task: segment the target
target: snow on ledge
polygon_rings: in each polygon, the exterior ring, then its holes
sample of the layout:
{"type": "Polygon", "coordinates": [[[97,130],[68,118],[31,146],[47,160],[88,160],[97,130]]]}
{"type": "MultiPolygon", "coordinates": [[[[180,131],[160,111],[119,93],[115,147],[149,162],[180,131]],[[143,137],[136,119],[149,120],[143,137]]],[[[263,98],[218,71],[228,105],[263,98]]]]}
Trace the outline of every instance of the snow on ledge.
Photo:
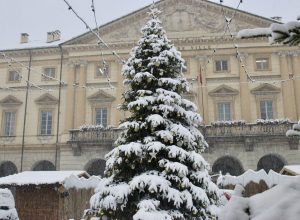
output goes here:
{"type": "Polygon", "coordinates": [[[288,176],[279,174],[272,170],[270,170],[268,174],[263,170],[255,171],[251,170],[247,170],[246,172],[239,176],[232,176],[228,174],[220,176],[217,181],[217,185],[223,185],[223,186],[232,184],[233,185],[237,185],[237,184],[241,185],[245,187],[248,183],[252,182],[259,183],[262,179],[267,184],[270,189],[272,186],[287,182],[296,178],[295,176],[288,176]]]}
{"type": "Polygon", "coordinates": [[[84,176],[89,177],[89,175],[84,171],[26,171],[24,172],[0,178],[0,185],[13,185],[17,186],[30,185],[42,185],[59,184],[63,184],[65,180],[72,176],[76,176],[80,177],[84,176]]]}

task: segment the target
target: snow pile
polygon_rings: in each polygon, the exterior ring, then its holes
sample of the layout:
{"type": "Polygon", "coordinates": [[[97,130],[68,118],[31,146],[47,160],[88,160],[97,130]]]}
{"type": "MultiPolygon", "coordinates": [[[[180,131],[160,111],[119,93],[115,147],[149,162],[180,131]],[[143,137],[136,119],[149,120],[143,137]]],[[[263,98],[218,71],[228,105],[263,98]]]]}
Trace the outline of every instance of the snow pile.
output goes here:
{"type": "Polygon", "coordinates": [[[300,165],[288,165],[284,166],[281,172],[281,173],[285,173],[283,172],[286,171],[294,175],[300,175],[300,165]]]}
{"type": "Polygon", "coordinates": [[[235,120],[233,121],[219,121],[211,122],[211,125],[215,127],[224,126],[236,126],[245,125],[246,123],[246,121],[244,120],[235,120]]]}
{"type": "Polygon", "coordinates": [[[67,189],[73,188],[80,189],[86,189],[97,188],[101,180],[101,178],[97,176],[92,176],[88,179],[87,179],[83,177],[79,177],[75,175],[71,175],[71,176],[64,180],[64,187],[67,189]]]}
{"type": "Polygon", "coordinates": [[[245,198],[236,196],[232,196],[229,202],[225,205],[221,211],[219,216],[219,220],[282,220],[296,220],[300,219],[300,207],[299,203],[300,199],[300,177],[297,177],[292,180],[287,181],[276,186],[262,193],[253,196],[249,198],[245,198]]]}
{"type": "Polygon", "coordinates": [[[291,129],[286,132],[286,136],[289,137],[298,137],[300,140],[300,122],[299,120],[298,124],[294,124],[292,129],[291,129]]]}
{"type": "Polygon", "coordinates": [[[220,175],[220,176],[217,181],[217,185],[221,186],[232,185],[241,185],[245,187],[248,183],[253,182],[258,183],[262,180],[266,183],[269,188],[270,188],[275,185],[293,180],[297,177],[292,176],[288,176],[279,174],[272,170],[270,170],[268,174],[267,174],[263,169],[258,171],[248,170],[246,172],[239,176],[232,176],[228,174],[224,175],[220,175]]]}
{"type": "Polygon", "coordinates": [[[0,219],[7,220],[19,220],[17,212],[15,208],[15,203],[14,198],[10,190],[6,189],[0,189],[0,219]]]}
{"type": "Polygon", "coordinates": [[[273,125],[278,124],[290,124],[293,122],[289,119],[257,119],[256,122],[259,125],[271,125],[275,124],[273,125]]]}

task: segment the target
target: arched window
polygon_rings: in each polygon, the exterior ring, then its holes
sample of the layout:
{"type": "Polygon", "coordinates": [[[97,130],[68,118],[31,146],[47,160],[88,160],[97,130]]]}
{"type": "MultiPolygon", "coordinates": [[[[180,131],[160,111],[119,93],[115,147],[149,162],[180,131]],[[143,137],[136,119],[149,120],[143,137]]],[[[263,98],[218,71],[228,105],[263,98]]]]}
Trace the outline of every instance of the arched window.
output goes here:
{"type": "Polygon", "coordinates": [[[280,155],[276,154],[268,154],[264,156],[258,161],[257,168],[257,170],[263,169],[268,173],[271,169],[276,172],[280,172],[280,171],[287,163],[285,159],[280,155]]]}
{"type": "Polygon", "coordinates": [[[56,169],[53,163],[49,161],[45,160],[41,160],[43,161],[39,161],[34,164],[32,168],[33,171],[55,171],[56,169]]]}
{"type": "Polygon", "coordinates": [[[16,166],[13,162],[9,161],[5,161],[0,163],[0,177],[3,177],[17,173],[18,173],[17,167],[16,166]]]}
{"type": "Polygon", "coordinates": [[[90,175],[103,176],[104,176],[104,172],[106,163],[106,161],[102,159],[95,159],[90,161],[86,164],[85,169],[90,175]]]}
{"type": "Polygon", "coordinates": [[[214,163],[211,170],[215,173],[219,173],[221,171],[222,174],[226,174],[228,173],[231,175],[237,176],[242,174],[244,171],[243,165],[242,164],[239,159],[236,158],[231,156],[225,156],[218,158],[214,163]]]}

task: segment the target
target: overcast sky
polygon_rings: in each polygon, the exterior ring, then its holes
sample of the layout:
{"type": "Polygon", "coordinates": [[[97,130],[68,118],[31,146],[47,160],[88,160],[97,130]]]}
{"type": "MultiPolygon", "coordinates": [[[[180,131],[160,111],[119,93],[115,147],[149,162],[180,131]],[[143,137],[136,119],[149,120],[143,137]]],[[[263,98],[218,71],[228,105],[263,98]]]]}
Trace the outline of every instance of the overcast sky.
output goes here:
{"type": "MultiPolygon", "coordinates": [[[[61,30],[63,40],[67,40],[87,31],[84,25],[69,10],[63,0],[0,0],[0,49],[9,48],[18,45],[20,38],[20,33],[28,33],[31,41],[46,41],[46,32],[56,30],[61,30]]],[[[283,21],[295,20],[296,16],[300,14],[300,0],[244,0],[239,9],[266,17],[279,16],[283,17],[283,21]]],[[[97,14],[98,23],[103,24],[141,8],[152,3],[152,0],[94,0],[97,14]]],[[[68,0],[75,10],[93,27],[95,27],[91,9],[91,0],[68,0]]],[[[235,8],[240,0],[223,0],[224,4],[235,8]]],[[[218,3],[220,0],[211,0],[218,3]]]]}

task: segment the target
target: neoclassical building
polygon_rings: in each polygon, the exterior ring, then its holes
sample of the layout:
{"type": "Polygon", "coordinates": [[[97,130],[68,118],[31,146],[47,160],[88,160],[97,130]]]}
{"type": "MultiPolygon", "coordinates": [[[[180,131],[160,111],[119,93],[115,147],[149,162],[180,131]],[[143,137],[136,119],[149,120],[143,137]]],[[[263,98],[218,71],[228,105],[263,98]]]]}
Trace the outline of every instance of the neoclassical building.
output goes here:
{"type": "MultiPolygon", "coordinates": [[[[117,127],[120,121],[128,114],[119,110],[118,106],[122,101],[122,93],[125,89],[121,73],[122,65],[117,56],[126,59],[140,37],[140,30],[147,20],[148,6],[139,10],[99,27],[101,37],[109,45],[108,49],[92,32],[88,32],[67,41],[59,41],[60,31],[49,32],[47,42],[38,45],[28,42],[28,33],[21,34],[21,42],[18,48],[1,50],[0,59],[0,176],[27,170],[86,170],[92,174],[103,172],[105,154],[113,147],[113,143],[120,131],[111,127],[117,127]],[[97,125],[102,125],[105,129],[79,128],[83,125],[97,125]]],[[[276,21],[203,0],[161,0],[156,4],[162,12],[160,18],[169,38],[181,52],[186,62],[187,69],[183,71],[190,83],[191,91],[184,96],[196,103],[203,118],[202,131],[211,147],[203,155],[210,163],[214,172],[223,171],[238,175],[246,169],[271,169],[280,170],[283,164],[296,164],[300,162],[299,140],[285,138],[285,132],[291,127],[292,123],[300,119],[300,48],[280,45],[270,45],[267,38],[237,39],[234,35],[241,29],[267,26],[276,21]],[[270,119],[287,119],[293,122],[279,120],[277,122],[270,119]]]]}

